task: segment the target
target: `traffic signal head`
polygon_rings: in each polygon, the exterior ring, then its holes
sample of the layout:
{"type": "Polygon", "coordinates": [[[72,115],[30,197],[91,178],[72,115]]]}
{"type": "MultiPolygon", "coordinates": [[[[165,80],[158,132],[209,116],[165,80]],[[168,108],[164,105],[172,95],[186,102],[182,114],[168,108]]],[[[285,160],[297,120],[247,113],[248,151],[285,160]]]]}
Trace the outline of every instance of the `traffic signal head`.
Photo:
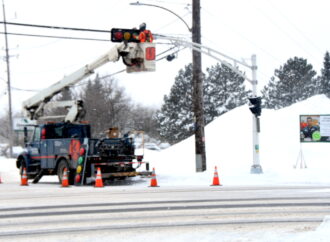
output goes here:
{"type": "Polygon", "coordinates": [[[123,42],[123,41],[139,43],[140,42],[139,38],[140,30],[136,29],[124,29],[112,28],[111,31],[111,41],[114,42],[123,42]]]}
{"type": "Polygon", "coordinates": [[[257,117],[261,115],[261,97],[252,97],[250,98],[249,99],[250,103],[250,107],[249,107],[252,113],[257,117]]]}

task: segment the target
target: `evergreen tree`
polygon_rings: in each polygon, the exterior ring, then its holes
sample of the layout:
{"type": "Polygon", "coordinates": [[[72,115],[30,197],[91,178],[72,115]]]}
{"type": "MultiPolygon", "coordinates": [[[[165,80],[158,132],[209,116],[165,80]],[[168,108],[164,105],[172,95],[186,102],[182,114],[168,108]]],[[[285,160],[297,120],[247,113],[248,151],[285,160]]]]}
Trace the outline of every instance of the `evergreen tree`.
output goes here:
{"type": "Polygon", "coordinates": [[[320,92],[318,93],[322,94],[326,94],[330,99],[330,55],[328,51],[327,51],[324,57],[323,68],[321,69],[320,92]]]}
{"type": "MultiPolygon", "coordinates": [[[[175,82],[171,89],[169,96],[164,96],[164,103],[161,108],[161,110],[157,112],[156,117],[159,127],[159,132],[161,137],[168,142],[172,143],[176,143],[188,137],[194,133],[193,93],[192,76],[192,66],[191,64],[179,71],[178,75],[175,79],[175,82]]],[[[223,113],[245,103],[249,92],[245,90],[244,79],[235,73],[229,68],[223,65],[218,64],[207,69],[207,78],[204,78],[203,90],[205,123],[207,124],[223,113]]]]}
{"type": "Polygon", "coordinates": [[[245,89],[244,78],[234,72],[228,67],[222,64],[217,64],[207,69],[207,77],[205,81],[204,93],[205,111],[206,124],[215,118],[228,111],[245,103],[250,92],[245,89]]]}
{"type": "Polygon", "coordinates": [[[275,77],[272,77],[268,85],[264,87],[262,91],[265,102],[265,106],[271,108],[276,108],[276,109],[288,106],[299,101],[304,100],[316,94],[317,92],[316,87],[317,83],[317,79],[315,77],[316,73],[313,69],[312,65],[307,63],[307,60],[302,58],[294,57],[293,59],[289,59],[285,64],[278,69],[275,70],[275,77]]]}
{"type": "Polygon", "coordinates": [[[276,88],[277,82],[275,78],[276,77],[271,77],[271,79],[268,84],[269,85],[265,86],[261,92],[263,95],[262,97],[264,105],[264,108],[271,109],[278,109],[282,107],[281,103],[281,99],[279,95],[281,93],[277,92],[277,90],[276,88]]]}
{"type": "Polygon", "coordinates": [[[178,75],[176,76],[174,85],[172,87],[169,96],[165,95],[163,104],[160,111],[156,115],[156,119],[159,125],[159,132],[161,137],[165,140],[171,143],[175,143],[188,137],[193,134],[194,130],[193,113],[193,106],[192,97],[193,93],[192,76],[192,64],[190,64],[179,71],[178,75]]]}

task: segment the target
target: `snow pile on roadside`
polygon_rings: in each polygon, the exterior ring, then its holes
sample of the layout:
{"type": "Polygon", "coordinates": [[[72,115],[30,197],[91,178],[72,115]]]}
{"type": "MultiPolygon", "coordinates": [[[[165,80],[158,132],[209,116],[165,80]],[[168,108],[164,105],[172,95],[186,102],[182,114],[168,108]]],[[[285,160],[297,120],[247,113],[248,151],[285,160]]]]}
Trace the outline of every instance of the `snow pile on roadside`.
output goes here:
{"type": "Polygon", "coordinates": [[[202,173],[195,173],[194,137],[189,138],[161,152],[154,152],[146,151],[145,158],[155,167],[158,177],[163,185],[199,185],[210,184],[213,176],[214,166],[217,166],[221,182],[228,185],[251,185],[306,184],[330,184],[329,143],[322,143],[300,144],[299,137],[299,114],[329,114],[330,100],[322,94],[280,110],[263,110],[261,121],[260,146],[260,160],[264,173],[259,175],[249,174],[252,163],[252,119],[250,111],[247,105],[239,107],[221,116],[208,125],[205,130],[206,136],[207,171],[202,173]],[[297,159],[301,148],[307,164],[307,169],[300,169],[300,161],[297,159]],[[297,169],[293,168],[298,161],[297,169]]]}
{"type": "Polygon", "coordinates": [[[9,159],[4,157],[0,157],[0,173],[1,181],[4,182],[8,183],[9,182],[18,182],[20,181],[19,172],[17,168],[16,167],[16,160],[14,159],[9,159]]]}

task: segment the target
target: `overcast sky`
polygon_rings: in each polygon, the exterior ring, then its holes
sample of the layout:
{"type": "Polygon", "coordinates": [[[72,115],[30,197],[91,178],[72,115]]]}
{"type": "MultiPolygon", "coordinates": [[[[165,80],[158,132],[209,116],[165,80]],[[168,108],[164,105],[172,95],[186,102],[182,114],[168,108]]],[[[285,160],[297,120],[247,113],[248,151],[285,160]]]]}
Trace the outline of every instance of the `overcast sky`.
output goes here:
{"type": "MultiPolygon", "coordinates": [[[[315,70],[320,73],[325,52],[330,49],[330,40],[328,15],[330,2],[326,0],[316,0],[312,1],[302,0],[234,0],[228,1],[216,0],[201,0],[202,43],[239,60],[243,59],[248,62],[252,54],[257,54],[259,90],[268,82],[275,69],[280,67],[290,58],[296,56],[305,58],[313,65],[315,70]]],[[[55,1],[35,0],[5,0],[7,22],[12,22],[109,30],[115,27],[127,28],[138,27],[140,23],[146,22],[148,29],[155,33],[184,37],[189,37],[190,33],[184,24],[175,16],[168,12],[154,7],[138,6],[132,6],[128,4],[137,1],[117,0],[59,0],[55,1]]],[[[16,36],[10,35],[9,40],[11,76],[12,87],[24,89],[41,89],[47,87],[108,51],[115,44],[107,41],[70,40],[16,36]]],[[[165,60],[157,62],[157,71],[153,73],[128,74],[124,73],[115,76],[119,84],[125,87],[127,92],[134,101],[144,104],[159,106],[162,102],[164,94],[168,94],[178,70],[191,62],[191,50],[186,50],[179,53],[176,59],[171,62],[165,60]]],[[[18,33],[69,36],[86,38],[109,39],[109,34],[52,30],[12,26],[8,24],[7,29],[9,33],[18,33]]],[[[191,1],[185,0],[144,0],[140,3],[147,3],[166,7],[181,16],[191,27],[191,1]]],[[[8,108],[8,97],[6,91],[6,70],[5,61],[0,66],[0,97],[1,113],[8,108]]],[[[33,95],[34,92],[13,90],[12,94],[14,110],[20,111],[21,102],[33,95]]],[[[122,62],[108,64],[97,70],[102,74],[109,74],[114,73],[124,68],[122,62]]],[[[217,62],[207,56],[203,56],[203,69],[212,65],[217,62]]],[[[5,55],[4,35],[0,35],[1,56],[5,55]]],[[[160,42],[156,49],[158,53],[171,47],[160,42]]],[[[0,25],[1,33],[4,25],[0,25]]],[[[248,76],[249,71],[245,70],[248,76]]],[[[3,17],[1,13],[1,22],[3,17]]]]}

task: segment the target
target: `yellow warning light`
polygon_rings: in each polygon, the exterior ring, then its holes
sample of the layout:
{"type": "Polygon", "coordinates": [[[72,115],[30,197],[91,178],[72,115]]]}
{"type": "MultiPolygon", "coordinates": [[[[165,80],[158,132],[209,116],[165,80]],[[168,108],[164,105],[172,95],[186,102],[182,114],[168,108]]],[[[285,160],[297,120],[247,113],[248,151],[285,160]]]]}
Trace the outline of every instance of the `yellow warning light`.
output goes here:
{"type": "Polygon", "coordinates": [[[80,166],[77,166],[76,172],[79,173],[81,173],[82,169],[83,168],[79,165],[80,166]]]}
{"type": "Polygon", "coordinates": [[[131,36],[132,35],[128,32],[125,32],[124,35],[124,39],[128,41],[129,39],[130,41],[131,36]]]}

